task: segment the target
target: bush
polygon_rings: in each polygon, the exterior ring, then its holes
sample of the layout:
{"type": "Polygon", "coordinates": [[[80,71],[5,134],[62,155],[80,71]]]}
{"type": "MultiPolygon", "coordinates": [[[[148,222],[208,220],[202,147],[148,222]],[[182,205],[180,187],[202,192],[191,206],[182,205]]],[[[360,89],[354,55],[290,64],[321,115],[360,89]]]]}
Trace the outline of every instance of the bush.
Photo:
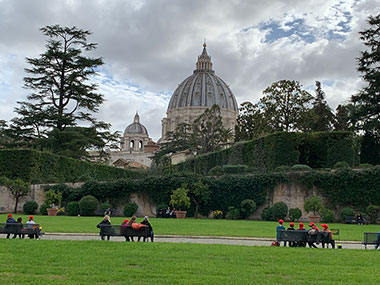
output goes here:
{"type": "Polygon", "coordinates": [[[335,163],[333,168],[335,169],[350,168],[349,164],[347,162],[343,161],[344,162],[337,162],[335,163]]]}
{"type": "Polygon", "coordinates": [[[312,168],[310,166],[302,164],[297,164],[293,165],[290,169],[290,170],[295,171],[312,171],[312,168]]]}
{"type": "Polygon", "coordinates": [[[38,208],[38,204],[34,201],[27,201],[23,206],[23,212],[28,215],[34,214],[35,212],[38,208]]]}
{"type": "Polygon", "coordinates": [[[286,165],[281,165],[275,168],[276,173],[277,172],[285,172],[290,170],[290,167],[286,165]]]}
{"type": "Polygon", "coordinates": [[[305,200],[304,207],[305,211],[309,213],[309,212],[313,212],[314,214],[315,215],[320,212],[320,211],[323,207],[322,202],[322,198],[318,196],[311,196],[313,197],[309,197],[305,200]]]}
{"type": "Polygon", "coordinates": [[[45,192],[45,197],[44,204],[46,204],[50,206],[51,207],[54,205],[59,207],[62,199],[62,193],[60,192],[56,192],[52,189],[49,189],[49,191],[45,192]]]}
{"type": "Polygon", "coordinates": [[[90,195],[86,195],[88,196],[84,196],[79,202],[80,214],[86,216],[92,216],[97,208],[98,204],[98,202],[96,198],[90,195]]]}
{"type": "Polygon", "coordinates": [[[126,217],[130,217],[132,216],[137,212],[138,206],[135,202],[131,202],[131,203],[126,204],[124,208],[124,216],[126,217]]]}
{"type": "Polygon", "coordinates": [[[101,210],[106,211],[107,209],[111,209],[112,206],[110,206],[112,205],[106,202],[104,203],[102,203],[101,206],[101,210]]]}
{"type": "Polygon", "coordinates": [[[68,203],[65,210],[66,210],[67,215],[72,216],[78,216],[80,212],[79,203],[75,201],[73,201],[68,203]]]}
{"type": "Polygon", "coordinates": [[[222,166],[218,165],[214,167],[209,170],[208,174],[211,175],[216,175],[214,176],[222,175],[224,174],[224,170],[223,170],[222,166]]]}
{"type": "Polygon", "coordinates": [[[290,220],[294,222],[295,221],[300,219],[302,215],[302,211],[298,208],[293,208],[289,209],[289,216],[290,220]]]}
{"type": "Polygon", "coordinates": [[[263,209],[261,216],[262,220],[267,221],[272,221],[274,220],[273,215],[273,208],[271,207],[267,207],[263,209]]]}
{"type": "Polygon", "coordinates": [[[248,218],[256,209],[256,204],[253,200],[249,199],[246,199],[242,201],[240,205],[241,209],[241,216],[244,218],[248,218]]]}
{"type": "Polygon", "coordinates": [[[355,216],[355,213],[353,209],[349,207],[345,207],[341,209],[341,217],[342,221],[345,221],[347,215],[348,216],[355,216]]]}
{"type": "Polygon", "coordinates": [[[369,205],[366,210],[367,212],[368,217],[371,224],[376,224],[379,212],[379,206],[373,205],[369,205]]]}
{"type": "Polygon", "coordinates": [[[288,211],[288,206],[283,202],[277,202],[279,203],[275,203],[272,208],[273,214],[273,220],[275,221],[281,219],[285,219],[287,215],[288,211]]]}
{"type": "Polygon", "coordinates": [[[334,212],[332,210],[324,208],[323,207],[320,211],[321,217],[321,221],[327,223],[333,223],[335,220],[334,212]]]}
{"type": "Polygon", "coordinates": [[[247,165],[223,165],[222,167],[225,173],[232,174],[239,174],[251,171],[247,165]]]}
{"type": "Polygon", "coordinates": [[[226,217],[227,219],[231,219],[234,220],[239,219],[240,215],[240,212],[238,208],[233,207],[229,207],[228,210],[226,217]]]}
{"type": "Polygon", "coordinates": [[[41,215],[45,215],[49,214],[47,212],[47,208],[51,207],[50,206],[45,204],[42,204],[40,207],[40,213],[41,215]]]}
{"type": "Polygon", "coordinates": [[[359,165],[360,168],[364,168],[365,169],[375,167],[371,164],[367,163],[364,163],[359,165]]]}

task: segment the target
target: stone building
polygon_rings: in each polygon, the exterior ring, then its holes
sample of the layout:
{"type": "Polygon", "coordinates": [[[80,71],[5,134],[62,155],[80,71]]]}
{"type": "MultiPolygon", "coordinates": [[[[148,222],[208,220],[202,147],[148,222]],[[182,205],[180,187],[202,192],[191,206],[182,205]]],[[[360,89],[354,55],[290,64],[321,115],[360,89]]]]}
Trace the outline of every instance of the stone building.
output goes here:
{"type": "Polygon", "coordinates": [[[117,167],[130,168],[145,168],[150,166],[152,161],[150,157],[151,157],[153,152],[159,148],[157,144],[150,139],[148,132],[146,128],[140,121],[140,116],[136,112],[133,122],[129,125],[126,128],[120,142],[120,151],[112,151],[110,154],[110,164],[117,167]]]}
{"type": "Polygon", "coordinates": [[[215,104],[220,106],[223,126],[234,131],[238,114],[238,105],[234,95],[227,84],[219,77],[215,73],[212,67],[211,57],[207,54],[206,43],[203,43],[203,50],[196,63],[196,68],[191,75],[178,85],[171,98],[167,111],[167,117],[162,119],[162,133],[161,142],[165,141],[167,137],[167,133],[175,130],[176,126],[181,123],[186,123],[190,124],[206,110],[215,104]]]}

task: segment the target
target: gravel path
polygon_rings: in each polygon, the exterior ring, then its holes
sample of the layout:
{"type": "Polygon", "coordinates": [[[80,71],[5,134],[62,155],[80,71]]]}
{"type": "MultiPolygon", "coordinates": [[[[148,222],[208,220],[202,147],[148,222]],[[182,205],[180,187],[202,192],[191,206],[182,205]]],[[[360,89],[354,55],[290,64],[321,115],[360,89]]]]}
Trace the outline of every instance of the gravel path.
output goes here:
{"type": "MultiPolygon", "coordinates": [[[[273,240],[268,238],[228,237],[217,237],[195,236],[185,236],[163,235],[156,235],[155,238],[155,242],[182,243],[212,244],[240,245],[251,246],[269,246],[273,240]]],[[[58,233],[48,233],[43,236],[43,240],[100,240],[100,236],[98,234],[58,233]]],[[[344,241],[340,242],[338,241],[335,243],[341,244],[344,249],[364,249],[364,246],[360,242],[350,241],[344,241]]],[[[117,241],[121,242],[126,240],[122,237],[111,237],[111,241],[117,241]]],[[[373,247],[369,245],[369,249],[373,249],[373,247]]]]}

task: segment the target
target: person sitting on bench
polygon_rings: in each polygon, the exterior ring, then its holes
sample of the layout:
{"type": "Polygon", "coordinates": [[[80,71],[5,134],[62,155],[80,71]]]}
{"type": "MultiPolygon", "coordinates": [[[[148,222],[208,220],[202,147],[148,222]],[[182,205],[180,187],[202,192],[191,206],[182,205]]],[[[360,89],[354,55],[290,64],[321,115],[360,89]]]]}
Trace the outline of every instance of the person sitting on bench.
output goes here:
{"type": "MultiPolygon", "coordinates": [[[[288,225],[290,226],[286,229],[292,231],[294,231],[295,230],[294,225],[295,225],[294,222],[292,222],[288,225]]],[[[295,242],[289,241],[289,247],[293,247],[295,246],[295,242]]]]}
{"type": "MultiPolygon", "coordinates": [[[[10,229],[8,230],[12,230],[14,229],[14,225],[12,224],[16,224],[16,220],[14,219],[12,214],[9,214],[7,217],[6,223],[6,227],[4,227],[10,229]]],[[[6,237],[8,240],[9,238],[11,234],[12,233],[8,233],[6,237]]],[[[16,236],[15,234],[13,238],[17,237],[16,236]]]]}
{"type": "MultiPolygon", "coordinates": [[[[153,229],[149,221],[148,220],[148,216],[145,216],[143,221],[140,223],[148,227],[149,237],[151,238],[151,242],[153,242],[154,238],[154,234],[153,229]]],[[[143,239],[144,243],[146,241],[146,237],[144,235],[143,239]]],[[[138,238],[138,241],[140,241],[140,235],[138,238]]]]}
{"type": "Polygon", "coordinates": [[[375,249],[378,249],[380,246],[380,230],[377,235],[377,240],[375,242],[375,249]]]}
{"type": "MultiPolygon", "coordinates": [[[[299,224],[299,229],[298,227],[297,231],[307,232],[307,231],[304,227],[304,225],[301,221],[299,224]]],[[[306,247],[306,243],[304,242],[297,242],[295,245],[295,246],[300,247],[306,247]]]]}
{"type": "MultiPolygon", "coordinates": [[[[328,239],[330,244],[331,244],[332,248],[335,249],[335,241],[333,240],[333,236],[331,232],[328,228],[328,226],[327,224],[323,224],[321,226],[323,229],[321,232],[321,234],[325,235],[323,237],[328,239]]],[[[322,248],[326,247],[325,246],[325,242],[322,242],[322,248]]]]}
{"type": "Polygon", "coordinates": [[[100,235],[102,240],[104,240],[104,237],[107,236],[107,240],[110,240],[110,234],[112,231],[110,218],[107,214],[102,221],[96,226],[99,228],[100,228],[100,235]]]}
{"type": "MultiPolygon", "coordinates": [[[[34,228],[34,224],[35,224],[34,218],[33,216],[29,216],[29,220],[25,223],[27,224],[27,229],[32,229],[34,228]]],[[[32,233],[27,236],[31,239],[38,239],[38,235],[36,234],[32,233]]]]}
{"type": "Polygon", "coordinates": [[[308,244],[310,248],[316,248],[318,247],[314,244],[317,240],[317,236],[319,231],[319,229],[312,221],[309,225],[310,229],[311,228],[308,232],[308,244]]]}

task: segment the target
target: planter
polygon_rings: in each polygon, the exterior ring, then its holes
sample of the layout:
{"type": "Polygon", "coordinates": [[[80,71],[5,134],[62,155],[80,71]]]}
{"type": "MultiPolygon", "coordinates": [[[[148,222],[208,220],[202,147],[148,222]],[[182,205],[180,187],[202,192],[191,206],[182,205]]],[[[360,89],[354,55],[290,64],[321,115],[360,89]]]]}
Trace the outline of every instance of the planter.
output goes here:
{"type": "Polygon", "coordinates": [[[187,211],[175,211],[176,215],[176,218],[179,219],[184,219],[186,217],[187,211]]]}
{"type": "Polygon", "coordinates": [[[320,221],[320,216],[315,216],[311,215],[310,217],[309,215],[309,221],[315,223],[319,223],[320,221]]]}
{"type": "Polygon", "coordinates": [[[57,214],[58,208],[47,208],[48,217],[49,216],[56,216],[57,214]]]}

